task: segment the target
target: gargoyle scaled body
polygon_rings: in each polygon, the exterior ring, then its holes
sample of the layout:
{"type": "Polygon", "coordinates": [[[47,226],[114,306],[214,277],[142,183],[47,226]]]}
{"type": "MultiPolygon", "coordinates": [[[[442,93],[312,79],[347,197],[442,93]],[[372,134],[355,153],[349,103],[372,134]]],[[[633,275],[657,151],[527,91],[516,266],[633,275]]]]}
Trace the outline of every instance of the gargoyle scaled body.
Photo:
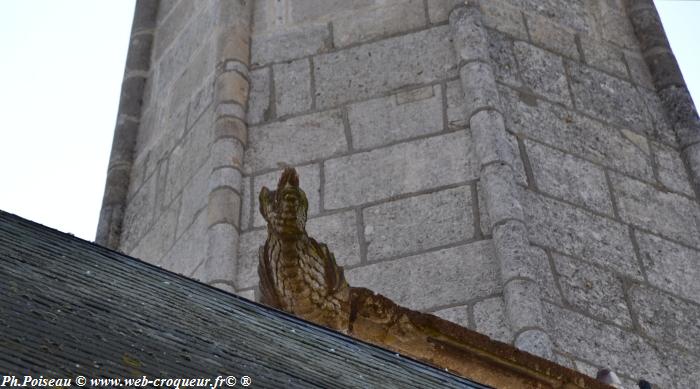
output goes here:
{"type": "Polygon", "coordinates": [[[275,192],[263,187],[260,194],[260,210],[268,225],[268,238],[259,251],[259,271],[261,298],[263,303],[360,339],[451,370],[462,375],[499,388],[600,388],[600,384],[552,363],[525,353],[432,315],[414,311],[399,306],[387,298],[364,288],[350,287],[346,281],[342,268],[337,265],[334,257],[325,244],[317,242],[305,232],[308,202],[304,191],[299,188],[299,179],[294,169],[288,168],[283,172],[275,192]],[[529,370],[521,367],[525,365],[535,367],[529,370]]]}
{"type": "Polygon", "coordinates": [[[263,187],[260,193],[260,210],[268,225],[268,237],[264,245],[259,248],[259,268],[261,301],[265,304],[288,312],[310,321],[376,344],[422,359],[435,362],[436,340],[441,339],[453,344],[456,339],[448,334],[456,328],[462,328],[430,315],[413,311],[399,306],[387,298],[364,288],[349,287],[344,276],[343,268],[338,266],[333,255],[325,244],[317,242],[307,234],[305,228],[308,204],[304,191],[300,189],[298,176],[294,169],[288,168],[283,172],[275,192],[263,187]]]}

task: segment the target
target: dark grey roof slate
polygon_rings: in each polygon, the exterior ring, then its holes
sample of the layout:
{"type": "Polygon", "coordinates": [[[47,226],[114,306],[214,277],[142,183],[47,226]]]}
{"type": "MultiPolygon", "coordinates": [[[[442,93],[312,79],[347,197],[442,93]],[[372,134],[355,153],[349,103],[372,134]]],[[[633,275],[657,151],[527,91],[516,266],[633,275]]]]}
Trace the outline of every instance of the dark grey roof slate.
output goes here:
{"type": "Polygon", "coordinates": [[[452,387],[483,388],[479,385],[391,352],[356,340],[164,270],[138,260],[4,212],[0,211],[0,373],[65,378],[81,375],[91,377],[210,378],[220,375],[251,376],[253,388],[325,387],[436,388],[452,387]]]}

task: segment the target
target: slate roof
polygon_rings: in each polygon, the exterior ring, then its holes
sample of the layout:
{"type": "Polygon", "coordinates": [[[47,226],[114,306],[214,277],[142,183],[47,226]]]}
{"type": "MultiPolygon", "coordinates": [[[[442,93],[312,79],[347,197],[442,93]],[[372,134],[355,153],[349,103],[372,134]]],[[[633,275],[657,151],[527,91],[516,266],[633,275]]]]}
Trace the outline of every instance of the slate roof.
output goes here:
{"type": "Polygon", "coordinates": [[[172,273],[133,258],[4,212],[0,210],[0,372],[9,375],[29,375],[60,378],[89,377],[210,378],[223,375],[251,376],[253,388],[373,387],[388,388],[486,388],[480,385],[394,353],[356,340],[239,297],[172,273]]]}

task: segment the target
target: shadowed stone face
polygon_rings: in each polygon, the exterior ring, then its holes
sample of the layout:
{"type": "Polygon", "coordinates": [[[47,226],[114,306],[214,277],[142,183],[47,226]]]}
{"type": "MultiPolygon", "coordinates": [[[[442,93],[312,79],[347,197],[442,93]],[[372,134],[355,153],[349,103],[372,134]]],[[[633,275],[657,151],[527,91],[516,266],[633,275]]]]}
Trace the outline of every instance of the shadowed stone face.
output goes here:
{"type": "Polygon", "coordinates": [[[260,193],[260,211],[268,225],[268,231],[273,234],[284,240],[297,238],[301,235],[305,235],[305,227],[307,219],[308,202],[305,192],[299,188],[299,179],[294,169],[286,168],[282,175],[275,191],[270,191],[267,187],[263,187],[260,193]]]}

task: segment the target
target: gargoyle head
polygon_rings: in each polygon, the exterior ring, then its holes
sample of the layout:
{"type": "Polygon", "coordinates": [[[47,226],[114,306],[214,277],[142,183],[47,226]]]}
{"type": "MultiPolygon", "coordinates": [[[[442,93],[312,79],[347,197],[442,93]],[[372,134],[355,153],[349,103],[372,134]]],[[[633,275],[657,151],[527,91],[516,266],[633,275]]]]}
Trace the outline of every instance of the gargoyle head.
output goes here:
{"type": "Polygon", "coordinates": [[[302,235],[306,234],[305,227],[307,219],[308,201],[304,191],[299,188],[299,178],[294,168],[286,168],[283,173],[278,183],[276,191],[271,191],[266,187],[262,188],[259,196],[260,208],[261,213],[268,224],[268,230],[269,234],[274,235],[281,239],[286,240],[297,239],[302,235]]]}

